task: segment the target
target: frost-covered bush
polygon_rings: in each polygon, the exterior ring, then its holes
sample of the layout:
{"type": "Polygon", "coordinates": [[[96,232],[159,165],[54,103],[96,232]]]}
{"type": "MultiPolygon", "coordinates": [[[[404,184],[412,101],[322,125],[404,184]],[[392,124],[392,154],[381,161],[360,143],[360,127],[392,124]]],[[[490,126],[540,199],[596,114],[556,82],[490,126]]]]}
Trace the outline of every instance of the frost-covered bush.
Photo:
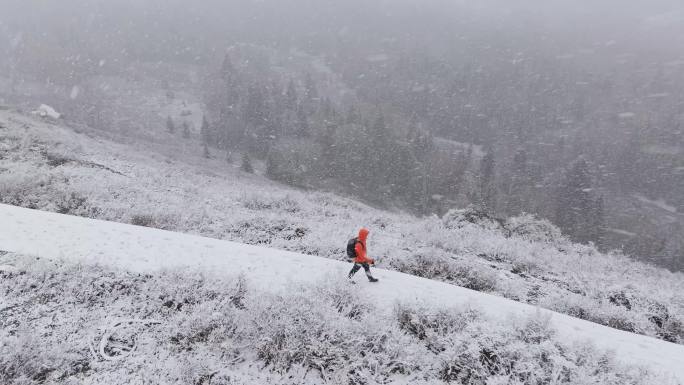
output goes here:
{"type": "Polygon", "coordinates": [[[450,229],[460,229],[467,226],[473,225],[490,230],[501,230],[505,227],[503,221],[490,215],[485,211],[474,206],[470,206],[464,209],[454,209],[450,210],[443,216],[442,220],[445,226],[450,229]]]}
{"type": "Polygon", "coordinates": [[[653,336],[671,342],[680,343],[684,342],[684,337],[680,315],[675,314],[666,306],[652,300],[638,297],[628,291],[623,290],[614,292],[599,298],[571,293],[553,293],[539,300],[539,305],[552,310],[621,330],[653,336]]]}
{"type": "Polygon", "coordinates": [[[99,210],[90,203],[87,197],[69,188],[64,181],[64,177],[44,176],[37,178],[10,174],[6,175],[0,174],[0,203],[8,204],[22,207],[52,211],[59,213],[94,218],[98,216],[99,210]]]}
{"type": "Polygon", "coordinates": [[[45,151],[45,157],[48,165],[52,167],[57,167],[68,163],[74,161],[72,157],[64,152],[60,151],[55,151],[49,150],[51,151],[45,151]]]}
{"type": "Polygon", "coordinates": [[[91,218],[96,218],[98,214],[98,209],[90,205],[87,198],[73,191],[69,193],[58,194],[55,198],[54,203],[56,207],[56,212],[62,214],[66,214],[91,218]]]}
{"type": "Polygon", "coordinates": [[[301,210],[300,204],[296,201],[289,197],[273,199],[274,197],[253,194],[243,198],[243,204],[247,209],[258,211],[275,209],[277,210],[281,210],[288,213],[296,213],[301,210]]]}
{"type": "Polygon", "coordinates": [[[252,220],[246,220],[231,227],[228,231],[245,239],[251,244],[271,244],[275,239],[294,240],[304,237],[309,231],[307,228],[300,226],[293,222],[288,220],[274,218],[271,220],[256,219],[252,220]]]}
{"type": "Polygon", "coordinates": [[[556,293],[543,298],[538,302],[541,306],[579,318],[597,323],[617,329],[641,334],[656,335],[658,332],[657,328],[649,320],[647,315],[643,312],[630,310],[624,307],[604,304],[602,300],[576,294],[560,294],[556,293]]]}
{"type": "Polygon", "coordinates": [[[505,325],[494,323],[482,319],[482,315],[472,311],[441,311],[433,314],[427,309],[399,306],[396,313],[400,328],[426,346],[435,363],[435,371],[438,379],[447,383],[470,384],[578,384],[592,383],[609,384],[640,383],[644,381],[639,370],[622,371],[611,356],[594,351],[586,345],[577,345],[570,347],[559,342],[547,318],[514,319],[505,325]]]}
{"type": "Polygon", "coordinates": [[[47,186],[52,182],[50,176],[43,176],[36,178],[35,176],[12,174],[3,174],[0,174],[0,203],[30,208],[36,208],[45,200],[47,193],[47,186]]]}
{"type": "Polygon", "coordinates": [[[157,222],[153,216],[148,214],[136,214],[132,216],[131,217],[130,223],[133,225],[147,227],[157,227],[157,222]]]}
{"type": "Polygon", "coordinates": [[[497,279],[496,274],[489,270],[480,267],[464,259],[451,259],[434,254],[429,256],[421,255],[416,255],[399,260],[393,261],[391,266],[398,271],[420,277],[438,280],[454,284],[478,291],[487,292],[494,292],[497,288],[497,279]]]}
{"type": "Polygon", "coordinates": [[[63,378],[77,375],[89,370],[89,361],[87,356],[73,351],[64,351],[63,347],[46,345],[39,336],[28,330],[22,330],[16,333],[0,330],[0,384],[44,384],[48,378],[63,378]]]}
{"type": "Polygon", "coordinates": [[[14,266],[13,272],[2,276],[0,288],[4,301],[0,311],[0,381],[3,385],[96,383],[102,385],[132,383],[197,384],[329,383],[333,384],[444,383],[587,384],[660,384],[660,379],[648,373],[616,364],[611,357],[584,345],[574,346],[558,340],[546,320],[527,319],[502,322],[490,319],[473,310],[423,308],[401,303],[390,314],[373,308],[347,282],[328,279],[309,286],[283,288],[282,292],[265,292],[254,288],[246,277],[215,277],[195,272],[140,274],[88,266],[64,265],[6,253],[0,262],[14,266]]]}
{"type": "Polygon", "coordinates": [[[565,241],[559,228],[547,220],[538,219],[531,215],[527,214],[506,219],[505,226],[511,236],[517,236],[529,241],[547,243],[553,245],[558,245],[565,241]]]}

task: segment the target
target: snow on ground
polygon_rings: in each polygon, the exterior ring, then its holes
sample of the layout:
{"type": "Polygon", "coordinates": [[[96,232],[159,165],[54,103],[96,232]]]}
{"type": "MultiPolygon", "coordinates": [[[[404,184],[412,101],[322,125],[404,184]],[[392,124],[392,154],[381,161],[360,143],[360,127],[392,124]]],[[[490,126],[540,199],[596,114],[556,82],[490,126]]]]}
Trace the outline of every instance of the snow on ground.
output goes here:
{"type": "MultiPolygon", "coordinates": [[[[32,210],[0,204],[0,249],[16,253],[116,267],[140,273],[148,273],[171,269],[203,268],[209,273],[217,275],[234,275],[243,272],[261,291],[277,293],[294,284],[312,283],[327,275],[345,275],[350,264],[290,252],[117,223],[101,221],[32,210]]],[[[381,283],[373,285],[363,280],[361,275],[357,276],[358,288],[364,292],[379,311],[391,312],[397,302],[412,303],[434,308],[465,306],[473,307],[492,317],[531,316],[543,317],[549,315],[562,340],[569,341],[585,340],[593,342],[597,347],[614,351],[618,359],[632,365],[642,365],[658,373],[673,376],[684,383],[684,346],[613,329],[539,308],[451,285],[391,271],[375,269],[381,283]]]]}
{"type": "Polygon", "coordinates": [[[476,145],[469,143],[460,142],[444,138],[439,137],[435,137],[434,140],[435,144],[446,150],[450,150],[456,152],[464,152],[468,151],[468,147],[472,149],[474,157],[480,158],[484,157],[485,153],[484,149],[480,145],[476,145]]]}
{"type": "Polygon", "coordinates": [[[608,228],[607,230],[613,233],[621,235],[628,237],[635,237],[638,235],[635,233],[631,232],[621,229],[612,228],[608,228]]]}
{"type": "Polygon", "coordinates": [[[654,155],[677,156],[682,153],[683,149],[680,146],[676,145],[652,144],[654,145],[648,145],[640,149],[645,153],[654,155]]]}
{"type": "Polygon", "coordinates": [[[640,201],[640,202],[648,204],[654,206],[671,213],[677,213],[677,208],[671,205],[667,204],[664,199],[653,200],[639,194],[634,194],[634,197],[640,201]]]}
{"type": "Polygon", "coordinates": [[[32,113],[38,116],[45,118],[50,118],[56,120],[60,119],[61,115],[61,114],[57,112],[54,108],[50,106],[45,104],[41,104],[35,111],[32,111],[32,113]]]}

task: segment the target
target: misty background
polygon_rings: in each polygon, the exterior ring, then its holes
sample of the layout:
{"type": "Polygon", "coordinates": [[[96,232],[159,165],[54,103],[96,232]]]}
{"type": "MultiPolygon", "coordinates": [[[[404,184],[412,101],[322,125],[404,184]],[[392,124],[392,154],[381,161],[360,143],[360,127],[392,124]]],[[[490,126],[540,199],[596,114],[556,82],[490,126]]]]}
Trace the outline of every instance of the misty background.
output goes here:
{"type": "Polygon", "coordinates": [[[63,113],[65,121],[94,128],[121,142],[189,142],[206,157],[221,158],[246,170],[263,172],[268,178],[301,188],[326,190],[352,196],[379,207],[425,215],[441,215],[451,208],[474,205],[487,214],[502,217],[528,212],[555,222],[573,240],[623,252],[672,269],[684,269],[684,5],[677,1],[452,1],[284,0],[244,1],[112,0],[20,1],[0,0],[0,104],[18,105],[30,110],[45,102],[63,113]]]}

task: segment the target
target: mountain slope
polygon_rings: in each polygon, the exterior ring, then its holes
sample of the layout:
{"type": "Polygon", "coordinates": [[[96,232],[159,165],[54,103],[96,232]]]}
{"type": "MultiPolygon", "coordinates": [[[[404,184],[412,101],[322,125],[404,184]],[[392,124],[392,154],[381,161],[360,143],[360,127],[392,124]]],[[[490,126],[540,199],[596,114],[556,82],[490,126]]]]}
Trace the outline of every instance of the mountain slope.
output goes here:
{"type": "MultiPolygon", "coordinates": [[[[211,274],[224,275],[243,273],[261,290],[278,293],[293,283],[308,284],[328,275],[345,275],[350,265],[339,262],[278,250],[147,228],[49,213],[0,204],[0,249],[11,252],[122,268],[141,273],[157,272],[163,269],[181,270],[191,268],[200,268],[211,274]]],[[[357,277],[360,286],[378,312],[391,312],[395,303],[414,303],[433,308],[444,308],[464,305],[477,308],[490,316],[504,319],[513,315],[542,317],[549,314],[560,338],[567,341],[590,340],[602,349],[614,350],[618,359],[632,365],[642,365],[658,373],[670,376],[684,383],[684,367],[681,363],[684,356],[684,346],[620,331],[524,304],[442,283],[395,272],[377,269],[380,284],[372,285],[357,277]]]]}
{"type": "Polygon", "coordinates": [[[559,230],[547,222],[525,216],[499,221],[468,210],[455,210],[442,217],[419,218],[401,213],[381,210],[333,194],[293,189],[259,176],[260,164],[255,175],[241,172],[236,165],[221,159],[203,159],[200,145],[194,140],[182,140],[123,144],[104,139],[99,131],[31,118],[12,110],[0,110],[0,203],[124,223],[128,223],[291,251],[339,260],[344,258],[344,242],[363,224],[371,229],[371,255],[377,259],[380,267],[420,276],[530,304],[619,329],[680,343],[684,343],[684,275],[636,262],[618,254],[600,253],[593,247],[575,244],[561,236],[559,230]]]}

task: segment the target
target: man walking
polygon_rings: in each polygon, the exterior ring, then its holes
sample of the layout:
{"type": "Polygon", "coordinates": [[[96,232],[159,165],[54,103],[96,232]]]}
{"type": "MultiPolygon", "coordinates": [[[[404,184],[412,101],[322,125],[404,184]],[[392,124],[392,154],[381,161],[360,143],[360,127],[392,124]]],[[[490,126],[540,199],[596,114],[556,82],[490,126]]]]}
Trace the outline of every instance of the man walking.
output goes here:
{"type": "Polygon", "coordinates": [[[370,269],[370,265],[374,264],[374,260],[367,256],[366,240],[369,233],[369,230],[365,228],[361,228],[358,234],[358,237],[350,239],[347,246],[347,253],[349,258],[353,259],[354,264],[347,278],[351,279],[362,266],[370,283],[379,281],[371,275],[370,269]]]}

